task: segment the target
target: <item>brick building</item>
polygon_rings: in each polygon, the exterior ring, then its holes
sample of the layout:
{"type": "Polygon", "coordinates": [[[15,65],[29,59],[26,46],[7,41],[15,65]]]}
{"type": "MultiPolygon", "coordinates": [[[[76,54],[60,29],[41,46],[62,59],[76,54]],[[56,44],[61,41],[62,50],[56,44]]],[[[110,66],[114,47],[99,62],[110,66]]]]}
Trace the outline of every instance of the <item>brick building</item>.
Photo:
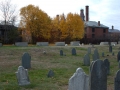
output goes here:
{"type": "Polygon", "coordinates": [[[120,35],[117,33],[119,32],[120,34],[120,31],[118,30],[113,30],[113,27],[112,30],[108,27],[102,24],[101,23],[100,21],[96,22],[97,21],[89,21],[89,6],[84,7],[86,8],[86,12],[85,13],[86,13],[86,17],[84,16],[84,11],[82,8],[80,11],[80,16],[84,22],[85,28],[85,35],[82,41],[82,42],[87,43],[98,43],[106,41],[112,41],[110,40],[115,41],[112,37],[112,40],[110,36],[120,35]],[[84,19],[86,18],[86,20],[84,19]]]}

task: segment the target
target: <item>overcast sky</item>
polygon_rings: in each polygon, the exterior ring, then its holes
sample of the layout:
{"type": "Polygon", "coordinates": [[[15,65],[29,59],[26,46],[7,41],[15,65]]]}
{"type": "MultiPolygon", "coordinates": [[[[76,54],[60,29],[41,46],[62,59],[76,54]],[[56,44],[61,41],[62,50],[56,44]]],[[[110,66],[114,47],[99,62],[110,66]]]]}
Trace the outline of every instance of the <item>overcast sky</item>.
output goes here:
{"type": "Polygon", "coordinates": [[[77,13],[80,14],[80,9],[84,9],[84,15],[85,13],[85,6],[88,5],[89,7],[89,20],[92,21],[96,21],[96,22],[100,21],[100,23],[105,25],[109,27],[111,30],[112,24],[114,27],[114,29],[119,29],[120,31],[120,3],[119,5],[120,1],[120,0],[11,0],[11,3],[16,5],[18,7],[15,9],[20,10],[20,8],[21,8],[30,4],[32,4],[36,6],[39,6],[39,8],[46,12],[52,19],[54,17],[58,14],[63,14],[63,12],[66,16],[69,12],[73,13],[77,13]]]}

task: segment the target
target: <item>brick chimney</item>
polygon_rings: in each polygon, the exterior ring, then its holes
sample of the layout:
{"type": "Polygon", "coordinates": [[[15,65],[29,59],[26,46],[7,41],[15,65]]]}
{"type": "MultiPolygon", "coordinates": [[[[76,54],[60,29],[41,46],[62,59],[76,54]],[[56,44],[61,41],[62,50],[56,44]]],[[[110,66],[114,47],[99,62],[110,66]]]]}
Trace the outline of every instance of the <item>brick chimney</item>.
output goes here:
{"type": "Polygon", "coordinates": [[[85,17],[84,14],[84,10],[82,8],[80,11],[80,17],[81,17],[83,21],[85,21],[84,18],[85,17]]]}
{"type": "Polygon", "coordinates": [[[100,26],[100,21],[98,21],[98,26],[100,26]]]}
{"type": "Polygon", "coordinates": [[[113,31],[114,27],[112,24],[112,29],[113,31]]]}
{"type": "Polygon", "coordinates": [[[86,6],[86,21],[89,21],[89,6],[86,6]]]}

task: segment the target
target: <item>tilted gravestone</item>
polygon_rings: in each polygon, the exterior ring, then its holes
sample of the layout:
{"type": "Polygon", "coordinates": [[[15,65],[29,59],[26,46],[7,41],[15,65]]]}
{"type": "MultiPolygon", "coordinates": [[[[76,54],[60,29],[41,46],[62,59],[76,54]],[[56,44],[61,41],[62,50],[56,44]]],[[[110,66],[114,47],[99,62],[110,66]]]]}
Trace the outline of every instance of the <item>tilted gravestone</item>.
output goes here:
{"type": "Polygon", "coordinates": [[[102,60],[98,60],[94,61],[94,62],[91,69],[90,78],[90,90],[107,90],[107,71],[105,66],[102,60]]]}
{"type": "Polygon", "coordinates": [[[82,68],[77,68],[76,72],[75,72],[71,78],[69,80],[68,90],[89,90],[89,76],[85,74],[85,73],[82,68]]]}
{"type": "Polygon", "coordinates": [[[49,76],[49,78],[54,76],[54,72],[51,70],[50,70],[47,75],[48,78],[49,76]]]}
{"type": "Polygon", "coordinates": [[[118,70],[115,77],[114,82],[114,90],[120,90],[120,70],[118,70]]]}
{"type": "Polygon", "coordinates": [[[89,46],[87,51],[89,55],[90,53],[91,55],[91,48],[89,46]]]}
{"type": "Polygon", "coordinates": [[[120,50],[117,55],[117,61],[120,61],[120,50]]]}
{"type": "Polygon", "coordinates": [[[105,59],[104,62],[104,64],[107,70],[107,75],[111,74],[110,73],[110,63],[108,59],[105,59]]]}
{"type": "Polygon", "coordinates": [[[83,63],[85,66],[90,66],[90,59],[89,54],[85,54],[84,58],[83,63]]]}
{"type": "Polygon", "coordinates": [[[72,50],[72,55],[76,55],[76,49],[74,47],[72,50]]]}
{"type": "Polygon", "coordinates": [[[110,44],[109,48],[109,52],[112,52],[112,46],[110,44]]]}
{"type": "Polygon", "coordinates": [[[18,84],[21,86],[25,85],[29,85],[30,83],[27,69],[23,69],[25,68],[23,66],[19,66],[18,69],[18,70],[19,71],[15,72],[17,77],[18,84]]]}
{"type": "Polygon", "coordinates": [[[30,69],[31,67],[31,56],[27,53],[25,52],[22,57],[22,66],[26,69],[30,69]]]}
{"type": "Polygon", "coordinates": [[[60,56],[63,56],[63,50],[60,50],[60,56]]]}

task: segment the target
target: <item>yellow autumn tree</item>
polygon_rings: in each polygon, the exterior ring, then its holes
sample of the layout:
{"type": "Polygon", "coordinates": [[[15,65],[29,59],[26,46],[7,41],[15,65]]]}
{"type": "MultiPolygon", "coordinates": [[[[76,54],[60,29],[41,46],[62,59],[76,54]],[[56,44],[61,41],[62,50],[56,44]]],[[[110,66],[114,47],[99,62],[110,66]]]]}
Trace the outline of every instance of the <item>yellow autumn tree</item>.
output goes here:
{"type": "Polygon", "coordinates": [[[75,14],[69,13],[67,14],[66,23],[67,27],[68,37],[73,40],[80,39],[82,39],[84,36],[84,23],[79,15],[80,14],[75,14]]]}
{"type": "Polygon", "coordinates": [[[41,9],[40,10],[38,6],[31,5],[27,5],[29,6],[23,7],[21,8],[20,13],[21,19],[20,23],[20,27],[25,28],[23,29],[27,31],[26,32],[31,34],[31,37],[34,37],[39,38],[37,37],[42,38],[49,39],[50,37],[51,22],[51,18],[43,11],[41,9]]]}
{"type": "Polygon", "coordinates": [[[65,14],[59,15],[58,15],[54,18],[52,22],[53,26],[53,29],[52,29],[54,32],[52,36],[54,36],[54,39],[61,41],[59,40],[65,40],[66,38],[70,40],[78,40],[83,38],[84,36],[84,23],[79,15],[77,14],[68,13],[66,18],[64,15],[65,14]]]}

